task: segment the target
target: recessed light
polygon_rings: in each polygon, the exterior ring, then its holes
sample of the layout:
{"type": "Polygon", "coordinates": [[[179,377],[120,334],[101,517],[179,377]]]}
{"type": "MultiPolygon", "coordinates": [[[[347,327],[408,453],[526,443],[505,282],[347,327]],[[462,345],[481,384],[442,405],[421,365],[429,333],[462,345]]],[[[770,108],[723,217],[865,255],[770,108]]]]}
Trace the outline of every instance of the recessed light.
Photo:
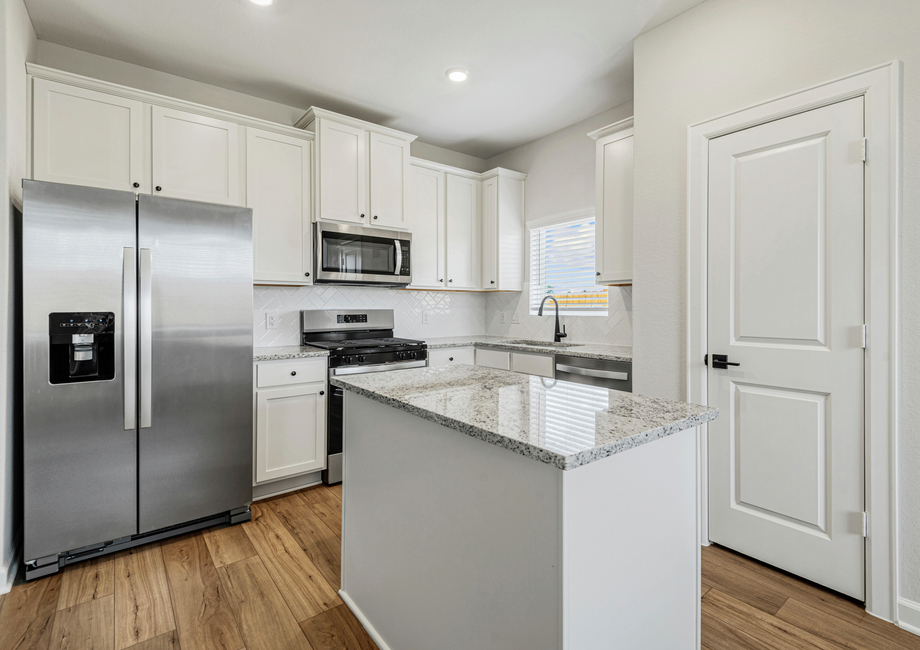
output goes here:
{"type": "Polygon", "coordinates": [[[458,68],[453,68],[446,71],[446,75],[451,81],[458,82],[462,82],[467,80],[469,75],[469,71],[464,69],[458,68]]]}
{"type": "Polygon", "coordinates": [[[268,6],[272,5],[274,0],[250,0],[251,3],[256,5],[259,6],[268,6]]]}

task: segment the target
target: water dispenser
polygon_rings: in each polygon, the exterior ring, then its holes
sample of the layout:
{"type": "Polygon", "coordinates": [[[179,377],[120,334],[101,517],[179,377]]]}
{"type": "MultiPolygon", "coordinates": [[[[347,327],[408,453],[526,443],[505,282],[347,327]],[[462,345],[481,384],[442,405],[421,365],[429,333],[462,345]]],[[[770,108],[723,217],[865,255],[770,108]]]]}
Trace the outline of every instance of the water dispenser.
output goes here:
{"type": "Polygon", "coordinates": [[[50,355],[50,383],[55,384],[111,380],[115,375],[115,327],[114,312],[76,312],[74,313],[53,313],[49,315],[50,355]]]}

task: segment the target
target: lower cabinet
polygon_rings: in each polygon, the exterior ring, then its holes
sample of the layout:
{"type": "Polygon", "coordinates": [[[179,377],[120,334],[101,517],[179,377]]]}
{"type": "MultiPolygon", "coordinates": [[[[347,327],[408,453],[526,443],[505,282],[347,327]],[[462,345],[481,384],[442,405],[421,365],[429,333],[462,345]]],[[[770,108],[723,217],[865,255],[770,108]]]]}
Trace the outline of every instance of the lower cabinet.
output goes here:
{"type": "MultiPolygon", "coordinates": [[[[260,483],[326,469],[326,422],[327,386],[324,380],[262,387],[257,389],[255,395],[255,483],[260,483]]],[[[324,370],[326,362],[323,358],[321,362],[324,370]]],[[[277,373],[287,377],[291,373],[277,373]]]]}
{"type": "Polygon", "coordinates": [[[554,356],[519,353],[511,353],[511,369],[515,372],[550,378],[554,378],[555,368],[554,356]]]}
{"type": "Polygon", "coordinates": [[[475,352],[475,365],[488,367],[505,370],[510,370],[511,366],[510,361],[511,353],[506,351],[487,349],[481,348],[477,348],[475,352]]]}
{"type": "Polygon", "coordinates": [[[428,357],[429,367],[440,368],[458,364],[475,365],[475,351],[473,347],[458,348],[436,349],[428,351],[428,357]]]}

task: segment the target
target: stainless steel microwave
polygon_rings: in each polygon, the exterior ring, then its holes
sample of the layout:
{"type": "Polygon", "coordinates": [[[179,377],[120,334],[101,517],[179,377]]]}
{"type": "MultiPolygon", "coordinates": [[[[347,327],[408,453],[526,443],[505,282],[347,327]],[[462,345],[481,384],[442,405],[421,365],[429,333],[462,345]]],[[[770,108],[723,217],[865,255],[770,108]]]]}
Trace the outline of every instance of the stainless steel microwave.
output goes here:
{"type": "Polygon", "coordinates": [[[411,263],[410,258],[411,234],[406,232],[331,223],[321,221],[314,224],[314,282],[318,284],[335,284],[397,286],[405,286],[411,282],[411,263]]]}

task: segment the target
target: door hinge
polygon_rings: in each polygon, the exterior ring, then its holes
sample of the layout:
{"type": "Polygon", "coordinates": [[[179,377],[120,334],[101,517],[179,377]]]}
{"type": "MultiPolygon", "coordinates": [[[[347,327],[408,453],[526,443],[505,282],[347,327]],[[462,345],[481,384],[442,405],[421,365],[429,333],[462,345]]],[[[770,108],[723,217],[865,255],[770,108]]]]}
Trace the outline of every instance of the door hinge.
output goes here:
{"type": "Polygon", "coordinates": [[[861,151],[861,157],[863,162],[867,162],[868,152],[868,138],[864,137],[862,140],[861,151]]]}
{"type": "Polygon", "coordinates": [[[862,327],[862,348],[865,349],[867,348],[867,326],[865,323],[862,327]]]}
{"type": "Polygon", "coordinates": [[[862,533],[864,538],[868,538],[869,526],[869,520],[868,513],[864,511],[863,516],[863,529],[862,533]]]}

